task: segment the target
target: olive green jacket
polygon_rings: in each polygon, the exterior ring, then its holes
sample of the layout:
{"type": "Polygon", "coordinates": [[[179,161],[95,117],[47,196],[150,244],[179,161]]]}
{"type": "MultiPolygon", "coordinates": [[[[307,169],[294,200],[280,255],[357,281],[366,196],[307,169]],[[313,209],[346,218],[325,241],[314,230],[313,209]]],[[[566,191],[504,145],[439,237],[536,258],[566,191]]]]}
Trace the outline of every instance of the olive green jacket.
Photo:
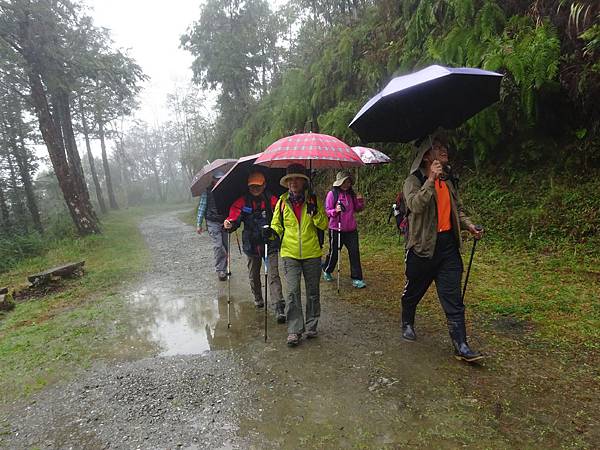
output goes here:
{"type": "MultiPolygon", "coordinates": [[[[423,186],[415,175],[409,175],[404,182],[403,193],[407,207],[410,211],[408,218],[408,237],[405,244],[407,251],[412,249],[415,254],[422,257],[433,258],[437,237],[437,196],[434,183],[427,178],[423,171],[420,169],[426,180],[423,186]]],[[[450,194],[452,231],[453,231],[460,249],[461,244],[460,230],[467,229],[472,223],[463,210],[462,203],[456,189],[451,180],[446,181],[450,194]]]]}
{"type": "MultiPolygon", "coordinates": [[[[322,250],[319,243],[317,229],[326,230],[328,226],[328,219],[325,213],[323,203],[317,200],[317,213],[312,216],[307,213],[307,204],[305,201],[302,207],[301,219],[299,223],[292,206],[288,199],[289,193],[287,192],[281,195],[274,210],[271,227],[277,234],[282,239],[280,253],[281,257],[286,257],[300,259],[320,258],[322,255],[322,250]]],[[[305,197],[308,198],[308,192],[305,192],[305,197]]]]}

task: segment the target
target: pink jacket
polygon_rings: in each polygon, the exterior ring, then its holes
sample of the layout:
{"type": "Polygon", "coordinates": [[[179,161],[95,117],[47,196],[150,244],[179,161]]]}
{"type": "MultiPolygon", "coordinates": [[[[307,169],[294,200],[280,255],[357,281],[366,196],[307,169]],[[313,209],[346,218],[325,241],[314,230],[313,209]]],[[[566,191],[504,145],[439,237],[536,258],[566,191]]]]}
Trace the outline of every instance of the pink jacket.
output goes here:
{"type": "Polygon", "coordinates": [[[346,232],[357,230],[357,224],[354,215],[355,212],[361,212],[364,208],[364,199],[351,198],[353,197],[340,189],[338,199],[345,207],[345,211],[338,213],[335,210],[334,198],[333,191],[329,191],[326,197],[325,204],[326,213],[329,218],[329,229],[334,230],[338,230],[338,223],[341,222],[341,231],[346,232]]]}

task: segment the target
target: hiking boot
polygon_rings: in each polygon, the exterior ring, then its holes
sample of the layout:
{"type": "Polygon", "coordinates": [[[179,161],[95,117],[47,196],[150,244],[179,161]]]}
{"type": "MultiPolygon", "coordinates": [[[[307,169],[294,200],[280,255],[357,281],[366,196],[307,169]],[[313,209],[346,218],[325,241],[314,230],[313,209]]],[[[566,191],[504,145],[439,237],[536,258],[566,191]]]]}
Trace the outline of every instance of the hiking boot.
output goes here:
{"type": "Polygon", "coordinates": [[[366,283],[362,280],[353,279],[352,281],[352,285],[356,288],[360,289],[366,287],[366,283]]]}
{"type": "Polygon", "coordinates": [[[448,321],[449,332],[455,351],[454,357],[458,360],[462,360],[468,362],[472,362],[480,360],[484,358],[484,355],[479,352],[470,349],[467,343],[466,336],[466,329],[464,321],[448,321]]]}
{"type": "Polygon", "coordinates": [[[306,336],[309,340],[310,339],[318,337],[318,331],[316,330],[310,330],[306,332],[306,336]]]}
{"type": "Polygon", "coordinates": [[[402,323],[402,338],[408,341],[415,341],[416,339],[416,334],[414,330],[414,325],[409,323],[402,323]]]}
{"type": "Polygon", "coordinates": [[[219,281],[226,281],[227,279],[227,273],[223,271],[220,271],[217,273],[219,281]]]}
{"type": "Polygon", "coordinates": [[[323,274],[323,279],[328,282],[330,282],[334,281],[334,276],[333,278],[332,274],[324,271],[323,274]]]}
{"type": "Polygon", "coordinates": [[[288,334],[287,339],[287,345],[291,347],[293,347],[297,346],[300,342],[300,340],[301,334],[291,333],[293,334],[288,334]]]}
{"type": "Polygon", "coordinates": [[[282,301],[281,303],[277,303],[275,309],[277,323],[282,324],[286,322],[285,307],[284,303],[282,301]]]}

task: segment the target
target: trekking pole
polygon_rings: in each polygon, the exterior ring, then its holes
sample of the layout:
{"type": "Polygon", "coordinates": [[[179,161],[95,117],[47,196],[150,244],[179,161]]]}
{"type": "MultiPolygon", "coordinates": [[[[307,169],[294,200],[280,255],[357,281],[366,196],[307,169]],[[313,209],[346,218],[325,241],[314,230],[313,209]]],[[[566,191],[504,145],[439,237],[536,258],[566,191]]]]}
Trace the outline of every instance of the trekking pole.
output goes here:
{"type": "Polygon", "coordinates": [[[340,277],[341,255],[341,216],[338,221],[338,226],[337,247],[337,292],[339,295],[340,291],[340,277]]]}
{"type": "MultiPolygon", "coordinates": [[[[267,318],[268,300],[268,263],[269,265],[268,256],[268,244],[269,243],[265,242],[264,249],[264,267],[265,279],[264,312],[264,338],[266,344],[268,335],[268,322],[267,318]]],[[[270,226],[266,225],[262,228],[267,228],[270,226]]]]}
{"type": "Polygon", "coordinates": [[[235,235],[239,252],[240,255],[242,255],[242,254],[239,238],[238,233],[236,228],[235,235]]]}
{"type": "Polygon", "coordinates": [[[227,298],[227,308],[228,326],[227,324],[228,330],[231,326],[230,314],[231,298],[231,284],[230,280],[231,276],[231,262],[230,241],[231,233],[228,233],[228,238],[227,261],[227,287],[228,291],[227,298]]]}
{"type": "MultiPolygon", "coordinates": [[[[462,295],[462,301],[464,302],[465,295],[471,267],[473,260],[476,247],[476,245],[479,239],[478,238],[474,238],[474,240],[469,263],[464,283],[462,295]]],[[[481,231],[482,227],[478,225],[475,226],[475,227],[477,231],[481,231]]]]}

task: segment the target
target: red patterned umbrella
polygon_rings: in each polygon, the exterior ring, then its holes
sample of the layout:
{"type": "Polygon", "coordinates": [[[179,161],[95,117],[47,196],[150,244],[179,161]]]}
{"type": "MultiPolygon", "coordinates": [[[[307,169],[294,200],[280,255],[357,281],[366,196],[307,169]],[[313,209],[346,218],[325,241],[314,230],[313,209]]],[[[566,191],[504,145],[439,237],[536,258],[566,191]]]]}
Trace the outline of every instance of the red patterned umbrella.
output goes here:
{"type": "Polygon", "coordinates": [[[255,163],[269,167],[284,168],[292,164],[300,164],[313,169],[332,169],[364,166],[363,162],[350,146],[335,137],[323,134],[313,133],[302,133],[282,138],[270,145],[258,158],[255,163]]]}

